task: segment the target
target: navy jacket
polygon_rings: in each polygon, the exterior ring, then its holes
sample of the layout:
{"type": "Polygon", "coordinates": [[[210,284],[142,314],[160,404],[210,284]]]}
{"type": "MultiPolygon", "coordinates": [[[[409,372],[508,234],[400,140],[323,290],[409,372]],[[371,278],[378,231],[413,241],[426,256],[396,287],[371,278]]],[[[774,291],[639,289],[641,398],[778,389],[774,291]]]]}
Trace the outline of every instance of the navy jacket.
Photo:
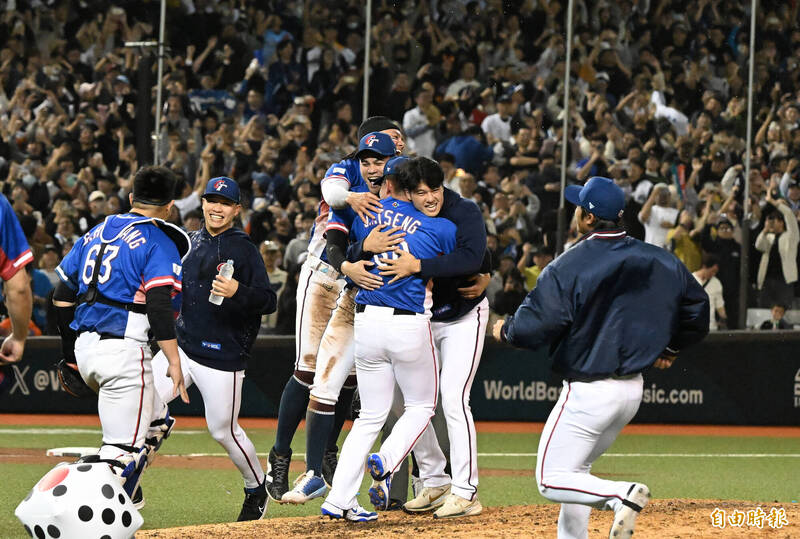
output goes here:
{"type": "Polygon", "coordinates": [[[260,327],[261,315],[275,312],[277,300],[276,294],[270,287],[265,266],[257,248],[241,229],[231,228],[216,236],[211,236],[204,227],[198,231],[191,233],[192,251],[183,264],[182,299],[181,311],[176,324],[178,344],[191,358],[206,366],[225,371],[243,370],[260,327]],[[218,267],[231,258],[234,264],[234,277],[240,284],[234,297],[224,299],[222,304],[218,306],[209,302],[211,284],[218,272],[218,267]]]}
{"type": "Polygon", "coordinates": [[[464,198],[450,189],[444,188],[444,198],[442,207],[438,215],[454,223],[457,227],[456,248],[449,254],[434,258],[421,260],[421,268],[420,275],[424,278],[434,277],[432,319],[438,321],[456,320],[467,313],[484,299],[485,294],[471,300],[464,299],[456,289],[472,285],[466,278],[481,271],[490,272],[491,262],[489,258],[486,269],[481,267],[486,253],[486,231],[482,213],[475,202],[464,198]]]}
{"type": "Polygon", "coordinates": [[[516,346],[535,348],[549,343],[554,370],[566,378],[589,380],[638,373],[648,368],[667,348],[676,352],[703,339],[708,332],[709,302],[707,294],[682,263],[670,252],[629,237],[621,230],[603,230],[590,233],[545,268],[539,277],[537,284],[514,315],[506,321],[502,331],[506,341],[516,346]]]}

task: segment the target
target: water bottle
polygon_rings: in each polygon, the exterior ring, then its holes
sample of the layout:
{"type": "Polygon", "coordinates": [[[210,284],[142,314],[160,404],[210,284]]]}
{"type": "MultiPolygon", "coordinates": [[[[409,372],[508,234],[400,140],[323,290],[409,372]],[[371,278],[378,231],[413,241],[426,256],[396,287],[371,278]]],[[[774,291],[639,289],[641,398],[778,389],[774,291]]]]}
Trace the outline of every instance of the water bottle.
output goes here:
{"type": "MultiPolygon", "coordinates": [[[[232,259],[228,259],[226,263],[222,265],[219,271],[218,275],[222,276],[229,279],[233,276],[234,270],[234,265],[232,259]]],[[[216,294],[212,291],[209,297],[209,302],[216,305],[220,305],[223,301],[224,297],[216,294]]]]}

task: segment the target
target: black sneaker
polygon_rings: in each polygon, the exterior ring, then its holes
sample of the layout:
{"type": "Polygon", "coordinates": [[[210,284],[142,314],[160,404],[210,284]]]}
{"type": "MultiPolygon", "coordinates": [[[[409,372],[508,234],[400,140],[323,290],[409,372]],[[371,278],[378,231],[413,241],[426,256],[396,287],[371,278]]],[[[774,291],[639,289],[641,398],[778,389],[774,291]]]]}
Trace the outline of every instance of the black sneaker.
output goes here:
{"type": "Polygon", "coordinates": [[[260,486],[252,489],[244,488],[245,498],[239,515],[236,521],[242,521],[259,520],[263,518],[267,510],[269,498],[264,483],[260,486]]]}
{"type": "Polygon", "coordinates": [[[288,455],[283,456],[276,453],[273,446],[268,456],[266,479],[265,478],[266,488],[269,498],[279,503],[282,503],[282,495],[289,491],[288,478],[289,468],[291,460],[291,449],[288,455]]]}
{"type": "Polygon", "coordinates": [[[323,457],[322,466],[322,475],[325,482],[328,487],[331,488],[338,461],[337,455],[338,447],[334,446],[334,449],[326,449],[323,457]]]}

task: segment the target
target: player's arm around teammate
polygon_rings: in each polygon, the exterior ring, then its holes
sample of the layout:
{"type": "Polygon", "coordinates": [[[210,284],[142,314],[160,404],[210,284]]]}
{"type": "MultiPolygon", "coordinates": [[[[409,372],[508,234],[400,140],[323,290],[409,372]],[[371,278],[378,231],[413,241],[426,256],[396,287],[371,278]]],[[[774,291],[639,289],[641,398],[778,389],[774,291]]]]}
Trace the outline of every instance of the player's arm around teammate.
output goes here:
{"type": "MultiPolygon", "coordinates": [[[[267,501],[265,477],[252,442],[238,423],[245,367],[260,326],[261,315],[275,312],[277,298],[269,283],[263,260],[255,246],[243,231],[232,226],[241,209],[238,184],[232,178],[220,177],[209,180],[202,198],[204,227],[191,235],[192,251],[185,262],[181,312],[177,322],[177,335],[186,386],[196,385],[202,395],[208,429],[214,439],[223,446],[244,478],[245,498],[238,520],[260,519],[266,513],[267,501]],[[230,279],[218,274],[218,268],[229,260],[233,261],[234,273],[230,279]],[[211,292],[224,298],[219,305],[209,302],[211,292]]],[[[167,367],[164,358],[158,354],[153,362],[158,392],[163,401],[158,405],[162,416],[166,415],[166,403],[172,399],[160,374],[167,367]]]]}

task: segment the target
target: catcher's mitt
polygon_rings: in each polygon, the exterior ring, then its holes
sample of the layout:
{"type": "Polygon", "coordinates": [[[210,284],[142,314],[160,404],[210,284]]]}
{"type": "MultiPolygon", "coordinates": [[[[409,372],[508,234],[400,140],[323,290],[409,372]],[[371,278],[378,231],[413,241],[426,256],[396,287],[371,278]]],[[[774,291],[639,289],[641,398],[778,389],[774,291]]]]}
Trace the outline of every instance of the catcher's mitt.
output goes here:
{"type": "Polygon", "coordinates": [[[68,393],[74,397],[81,398],[92,397],[96,396],[95,392],[85,383],[81,376],[75,363],[70,363],[65,359],[61,359],[56,365],[58,373],[58,377],[62,387],[68,393]]]}

